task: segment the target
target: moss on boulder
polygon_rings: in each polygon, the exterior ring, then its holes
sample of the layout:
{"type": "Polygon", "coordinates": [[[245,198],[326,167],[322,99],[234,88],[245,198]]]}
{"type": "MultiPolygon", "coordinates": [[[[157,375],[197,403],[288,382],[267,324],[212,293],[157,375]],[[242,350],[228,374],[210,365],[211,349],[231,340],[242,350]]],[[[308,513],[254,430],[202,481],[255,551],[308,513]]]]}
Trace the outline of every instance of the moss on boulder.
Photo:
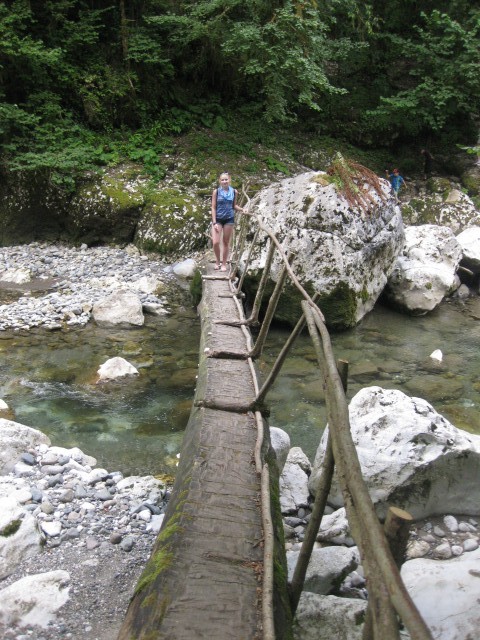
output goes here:
{"type": "Polygon", "coordinates": [[[72,239],[90,244],[107,242],[120,243],[127,243],[133,240],[136,226],[140,218],[145,202],[146,184],[140,173],[140,168],[129,165],[125,165],[98,175],[90,174],[79,187],[70,204],[68,212],[68,230],[72,239]]]}
{"type": "Polygon", "coordinates": [[[136,230],[134,242],[139,248],[164,254],[184,254],[203,247],[206,243],[206,234],[209,224],[209,218],[206,211],[194,194],[173,188],[165,188],[149,194],[143,213],[136,230]]]}

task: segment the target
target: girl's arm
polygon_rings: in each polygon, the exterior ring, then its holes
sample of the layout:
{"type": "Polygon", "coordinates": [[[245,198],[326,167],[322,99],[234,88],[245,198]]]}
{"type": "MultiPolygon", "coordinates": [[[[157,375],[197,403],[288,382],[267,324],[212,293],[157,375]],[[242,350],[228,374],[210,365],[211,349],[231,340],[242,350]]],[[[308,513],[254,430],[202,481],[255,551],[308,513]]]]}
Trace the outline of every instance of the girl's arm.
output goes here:
{"type": "Polygon", "coordinates": [[[216,189],[214,189],[212,193],[211,206],[212,224],[215,225],[216,223],[216,196],[216,189]]]}

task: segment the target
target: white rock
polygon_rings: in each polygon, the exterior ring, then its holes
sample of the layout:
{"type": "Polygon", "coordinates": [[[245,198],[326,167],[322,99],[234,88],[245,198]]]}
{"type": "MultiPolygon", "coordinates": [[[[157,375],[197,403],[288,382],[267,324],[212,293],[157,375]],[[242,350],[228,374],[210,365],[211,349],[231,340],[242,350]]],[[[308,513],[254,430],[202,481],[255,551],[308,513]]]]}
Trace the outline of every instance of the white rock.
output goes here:
{"type": "Polygon", "coordinates": [[[359,599],[343,598],[332,596],[324,596],[308,592],[302,592],[293,625],[294,640],[362,640],[364,614],[367,606],[367,602],[359,599]]]}
{"type": "MultiPolygon", "coordinates": [[[[340,586],[346,576],[358,566],[356,550],[344,547],[325,547],[323,548],[314,548],[311,555],[308,566],[303,587],[303,591],[307,591],[323,595],[328,595],[333,588],[340,586]]],[[[291,582],[300,551],[289,551],[287,555],[288,581],[291,582]]]]}
{"type": "Polygon", "coordinates": [[[319,531],[317,535],[317,541],[324,542],[328,542],[332,544],[345,545],[352,546],[354,543],[350,533],[348,520],[346,514],[345,508],[340,508],[330,514],[326,515],[322,518],[319,531]]]}
{"type": "Polygon", "coordinates": [[[451,294],[458,286],[458,282],[455,277],[462,255],[462,249],[450,228],[433,225],[424,225],[405,228],[405,246],[402,254],[398,257],[385,290],[385,295],[393,304],[414,315],[422,315],[434,309],[443,299],[447,295],[451,294]]]}
{"type": "MultiPolygon", "coordinates": [[[[281,474],[279,483],[280,485],[280,506],[282,513],[287,514],[296,511],[299,507],[308,505],[309,497],[308,480],[308,476],[303,467],[305,464],[304,455],[300,448],[301,455],[296,451],[290,456],[292,449],[289,453],[281,474]]],[[[298,447],[293,449],[299,449],[298,447]]]]}
{"type": "Polygon", "coordinates": [[[99,377],[99,381],[102,381],[115,379],[129,375],[133,375],[138,374],[138,370],[126,360],[121,357],[115,357],[108,360],[100,366],[97,372],[99,377]]]}
{"type": "Polygon", "coordinates": [[[147,498],[152,504],[157,504],[164,496],[166,488],[165,484],[160,480],[151,476],[130,476],[125,478],[124,478],[117,483],[117,497],[127,493],[132,499],[143,499],[147,498]]]}
{"type": "Polygon", "coordinates": [[[405,562],[401,569],[401,574],[406,587],[425,621],[431,630],[433,637],[439,640],[463,640],[477,638],[480,620],[478,609],[479,583],[478,570],[472,570],[473,567],[480,567],[480,549],[472,553],[448,560],[417,559],[405,562]]]}
{"type": "Polygon", "coordinates": [[[480,273],[480,226],[472,226],[459,233],[456,238],[462,248],[463,254],[462,264],[476,273],[480,273]]]}
{"type": "Polygon", "coordinates": [[[429,357],[432,359],[439,361],[437,362],[442,362],[443,358],[443,354],[441,350],[439,348],[431,353],[429,357]]]}
{"type": "Polygon", "coordinates": [[[426,555],[430,550],[430,545],[427,541],[421,540],[414,540],[409,542],[407,548],[406,555],[408,559],[420,558],[426,555]]]}
{"type": "Polygon", "coordinates": [[[19,627],[36,626],[44,628],[55,619],[57,611],[67,602],[68,598],[70,575],[65,571],[58,570],[46,573],[26,576],[0,591],[0,600],[2,604],[0,611],[0,621],[7,626],[15,625],[19,627]]]}
{"type": "MultiPolygon", "coordinates": [[[[341,326],[352,326],[371,310],[383,289],[397,257],[402,250],[404,238],[402,217],[399,209],[390,194],[390,187],[386,180],[382,182],[384,201],[374,192],[370,192],[372,204],[369,212],[365,213],[359,207],[351,206],[324,172],[306,172],[281,181],[261,190],[255,197],[253,202],[257,211],[261,214],[265,225],[280,238],[284,251],[293,250],[294,255],[293,270],[303,274],[302,284],[323,295],[334,293],[338,298],[343,287],[349,302],[349,311],[335,321],[341,326]]],[[[269,242],[264,242],[253,251],[250,270],[256,278],[264,268],[269,242]]],[[[281,267],[280,260],[276,254],[271,273],[272,280],[277,280],[281,267]]],[[[246,251],[239,262],[242,267],[247,255],[246,251]]],[[[286,283],[287,291],[293,285],[286,283]]]]}
{"type": "Polygon", "coordinates": [[[3,475],[11,471],[16,463],[19,459],[22,453],[42,443],[46,445],[50,445],[50,441],[48,437],[40,431],[16,422],[6,419],[0,418],[0,474],[3,475]]]}
{"type": "Polygon", "coordinates": [[[0,410],[8,410],[8,405],[4,400],[0,399],[0,410]]]}
{"type": "Polygon", "coordinates": [[[465,552],[469,552],[474,551],[479,548],[479,541],[475,539],[472,538],[464,540],[463,545],[463,549],[465,552]]]}
{"type": "Polygon", "coordinates": [[[138,280],[131,284],[134,288],[134,289],[143,293],[151,294],[155,293],[158,289],[163,287],[162,281],[157,278],[153,276],[143,276],[138,280]]]}
{"type": "Polygon", "coordinates": [[[37,553],[41,550],[42,537],[37,526],[36,519],[22,508],[13,497],[0,497],[0,532],[4,532],[0,537],[0,580],[11,574],[23,560],[37,553]]]}
{"type": "Polygon", "coordinates": [[[45,521],[41,522],[40,526],[43,532],[49,537],[56,537],[60,535],[62,529],[62,525],[60,521],[56,520],[54,521],[45,521]]]}
{"type": "Polygon", "coordinates": [[[127,290],[118,290],[104,299],[94,304],[92,311],[93,317],[96,322],[101,325],[124,325],[143,326],[144,320],[141,301],[138,296],[134,292],[127,290]]]}
{"type": "Polygon", "coordinates": [[[197,268],[196,263],[193,259],[187,259],[177,264],[173,268],[173,272],[178,276],[185,278],[191,278],[194,276],[196,268],[197,268]]]}
{"type": "Polygon", "coordinates": [[[148,509],[146,509],[141,511],[137,514],[138,518],[146,522],[149,522],[151,519],[152,515],[150,510],[148,509]]]}
{"type": "Polygon", "coordinates": [[[282,472],[290,449],[290,436],[284,431],[277,427],[270,426],[270,439],[272,447],[275,451],[277,464],[280,473],[282,472]]]}
{"type": "Polygon", "coordinates": [[[457,520],[454,516],[450,515],[446,515],[445,517],[444,515],[443,521],[445,526],[449,531],[454,532],[458,531],[459,526],[457,520]]]}
{"type": "MultiPolygon", "coordinates": [[[[427,402],[420,398],[410,398],[398,390],[369,387],[361,390],[350,402],[349,411],[351,431],[362,469],[370,494],[380,516],[384,518],[389,504],[394,504],[410,512],[415,519],[443,513],[454,514],[458,513],[477,514],[480,501],[480,484],[477,479],[480,475],[480,437],[455,428],[427,402]]],[[[321,468],[328,432],[326,428],[320,443],[310,479],[310,489],[314,491],[321,468]]],[[[344,501],[335,475],[328,502],[340,507],[344,501]]]]}
{"type": "Polygon", "coordinates": [[[164,520],[165,514],[153,514],[151,520],[146,526],[146,532],[150,531],[155,534],[158,534],[160,530],[164,520]]]}
{"type": "Polygon", "coordinates": [[[7,269],[6,271],[0,272],[0,280],[12,283],[19,284],[23,284],[31,281],[31,272],[27,269],[7,269]]]}

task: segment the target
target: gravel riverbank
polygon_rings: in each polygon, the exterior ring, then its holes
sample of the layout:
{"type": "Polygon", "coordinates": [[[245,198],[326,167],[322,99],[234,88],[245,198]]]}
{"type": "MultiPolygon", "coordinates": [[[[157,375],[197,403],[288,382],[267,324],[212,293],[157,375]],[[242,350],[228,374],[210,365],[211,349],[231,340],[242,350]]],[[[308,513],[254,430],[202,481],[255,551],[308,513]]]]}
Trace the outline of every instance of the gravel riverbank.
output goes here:
{"type": "Polygon", "coordinates": [[[93,304],[120,287],[132,289],[137,292],[143,305],[156,305],[158,309],[166,305],[165,297],[151,290],[158,290],[158,283],[167,283],[175,279],[171,266],[153,258],[143,255],[131,244],[124,249],[104,246],[89,248],[85,245],[79,247],[34,243],[27,245],[0,248],[0,290],[5,298],[7,291],[10,298],[7,304],[0,304],[0,330],[27,330],[33,327],[43,327],[50,330],[60,329],[63,323],[82,326],[90,321],[93,304]]]}

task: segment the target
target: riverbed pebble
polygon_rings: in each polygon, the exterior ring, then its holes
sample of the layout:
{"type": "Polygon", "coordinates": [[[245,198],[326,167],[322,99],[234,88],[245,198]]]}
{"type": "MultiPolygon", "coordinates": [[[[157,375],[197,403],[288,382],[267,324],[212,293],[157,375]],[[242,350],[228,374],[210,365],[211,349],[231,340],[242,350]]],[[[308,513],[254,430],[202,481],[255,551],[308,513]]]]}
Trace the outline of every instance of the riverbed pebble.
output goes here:
{"type": "Polygon", "coordinates": [[[2,288],[18,292],[18,300],[0,305],[0,330],[26,330],[40,326],[52,330],[61,328],[63,324],[83,326],[89,322],[94,303],[105,298],[115,290],[126,287],[136,292],[146,312],[161,314],[168,313],[166,298],[144,290],[145,277],[158,282],[159,288],[176,280],[171,267],[157,260],[147,258],[131,245],[124,249],[106,246],[89,248],[84,245],[77,247],[39,243],[26,245],[0,248],[0,280],[2,288]]]}

